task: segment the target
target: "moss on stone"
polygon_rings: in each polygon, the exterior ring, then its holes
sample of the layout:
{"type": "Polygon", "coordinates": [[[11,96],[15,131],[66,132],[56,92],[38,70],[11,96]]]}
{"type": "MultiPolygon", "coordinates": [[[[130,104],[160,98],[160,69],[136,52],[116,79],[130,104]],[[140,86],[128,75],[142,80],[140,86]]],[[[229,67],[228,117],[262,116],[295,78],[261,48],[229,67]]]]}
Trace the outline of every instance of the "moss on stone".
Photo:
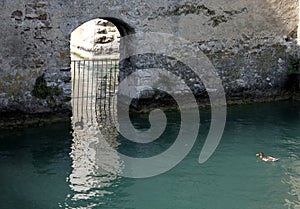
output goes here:
{"type": "Polygon", "coordinates": [[[36,80],[34,87],[34,90],[33,88],[32,93],[35,97],[43,99],[47,99],[46,98],[49,94],[49,89],[47,85],[47,83],[44,77],[44,73],[43,75],[39,76],[36,80]]]}
{"type": "Polygon", "coordinates": [[[300,63],[300,59],[298,58],[296,58],[292,56],[291,57],[290,55],[289,60],[290,65],[288,69],[288,73],[289,75],[294,74],[299,74],[300,63]]]}
{"type": "Polygon", "coordinates": [[[44,74],[37,78],[33,89],[32,92],[33,95],[38,98],[45,99],[49,96],[53,97],[54,96],[58,96],[62,94],[62,90],[58,87],[57,86],[51,87],[47,86],[47,83],[44,77],[44,74]]]}
{"type": "Polygon", "coordinates": [[[71,101],[72,98],[70,97],[64,97],[63,100],[64,103],[71,101]]]}

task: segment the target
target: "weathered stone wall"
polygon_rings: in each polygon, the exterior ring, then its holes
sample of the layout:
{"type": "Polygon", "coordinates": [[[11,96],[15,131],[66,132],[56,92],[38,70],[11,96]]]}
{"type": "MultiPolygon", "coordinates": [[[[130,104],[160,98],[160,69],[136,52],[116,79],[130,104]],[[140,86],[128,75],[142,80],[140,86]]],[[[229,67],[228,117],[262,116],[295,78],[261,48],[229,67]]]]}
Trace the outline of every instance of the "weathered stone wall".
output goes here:
{"type": "Polygon", "coordinates": [[[184,38],[194,43],[210,57],[224,82],[225,89],[229,96],[242,98],[245,93],[250,96],[280,95],[283,91],[283,87],[288,73],[288,53],[294,54],[295,47],[289,36],[294,36],[297,30],[298,18],[298,2],[294,0],[265,0],[255,1],[237,0],[233,1],[223,0],[198,1],[180,0],[143,1],[101,0],[74,1],[58,0],[49,1],[29,0],[0,0],[0,19],[1,34],[0,45],[0,112],[7,111],[43,112],[61,110],[70,108],[69,101],[71,93],[70,73],[66,71],[70,65],[70,35],[74,29],[86,21],[97,18],[104,18],[114,23],[118,28],[121,35],[142,31],[147,31],[169,33],[184,38]],[[43,73],[47,83],[46,96],[33,95],[33,91],[37,78],[42,78],[43,73]]]}

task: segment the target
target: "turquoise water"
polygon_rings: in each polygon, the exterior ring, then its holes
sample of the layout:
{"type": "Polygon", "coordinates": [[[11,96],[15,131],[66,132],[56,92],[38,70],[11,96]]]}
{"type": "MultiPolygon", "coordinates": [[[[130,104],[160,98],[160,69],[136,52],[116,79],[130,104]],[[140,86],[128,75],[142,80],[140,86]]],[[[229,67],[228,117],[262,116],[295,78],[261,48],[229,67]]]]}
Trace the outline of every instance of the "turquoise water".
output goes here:
{"type": "MultiPolygon", "coordinates": [[[[83,167],[82,174],[85,178],[81,178],[76,182],[72,176],[74,172],[74,156],[70,156],[72,143],[72,131],[69,124],[57,124],[41,128],[32,128],[24,130],[0,131],[0,208],[7,209],[46,208],[88,208],[121,209],[225,209],[255,208],[268,209],[296,208],[300,207],[300,103],[292,102],[278,102],[274,103],[236,106],[229,107],[226,128],[220,144],[211,158],[205,163],[200,165],[197,161],[209,126],[209,112],[201,111],[201,124],[199,138],[192,150],[184,160],[173,169],[161,175],[145,179],[131,179],[112,176],[97,170],[92,170],[83,167]],[[260,161],[255,157],[255,153],[260,151],[277,157],[281,160],[273,164],[260,161]],[[92,179],[87,190],[78,189],[82,179],[92,179]]],[[[122,143],[119,147],[120,151],[133,155],[143,155],[147,156],[169,147],[178,132],[179,126],[177,113],[168,113],[170,123],[163,137],[150,146],[138,147],[133,148],[130,143],[123,141],[119,136],[117,140],[122,143]]],[[[149,124],[141,117],[136,116],[134,123],[136,127],[145,128],[149,124]]]]}

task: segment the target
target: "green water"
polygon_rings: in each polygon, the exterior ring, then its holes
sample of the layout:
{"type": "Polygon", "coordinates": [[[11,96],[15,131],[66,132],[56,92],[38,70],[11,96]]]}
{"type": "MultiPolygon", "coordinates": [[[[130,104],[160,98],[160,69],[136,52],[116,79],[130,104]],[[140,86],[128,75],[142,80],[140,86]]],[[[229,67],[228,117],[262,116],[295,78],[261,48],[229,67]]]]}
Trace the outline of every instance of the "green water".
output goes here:
{"type": "MultiPolygon", "coordinates": [[[[33,128],[24,130],[0,131],[0,209],[63,208],[92,208],[115,209],[239,209],[252,208],[267,209],[300,208],[300,103],[292,102],[277,102],[275,103],[235,106],[229,107],[226,128],[220,144],[211,158],[205,163],[200,165],[197,161],[209,126],[209,115],[208,111],[202,111],[200,132],[198,140],[192,150],[182,162],[170,171],[161,175],[145,179],[131,179],[119,177],[115,177],[87,169],[82,175],[86,175],[87,179],[92,179],[89,189],[80,191],[74,189],[74,184],[80,185],[80,180],[76,183],[69,181],[73,170],[73,160],[70,156],[72,141],[71,129],[69,124],[58,124],[40,128],[33,128]],[[281,158],[277,163],[266,163],[258,160],[254,154],[259,151],[281,158]],[[102,182],[100,187],[97,181],[102,182]]],[[[170,123],[164,136],[150,147],[132,148],[129,143],[123,142],[119,148],[122,152],[133,155],[140,153],[158,152],[168,147],[178,132],[178,116],[174,113],[169,113],[170,123]]],[[[142,116],[134,121],[136,127],[148,127],[142,116]]]]}

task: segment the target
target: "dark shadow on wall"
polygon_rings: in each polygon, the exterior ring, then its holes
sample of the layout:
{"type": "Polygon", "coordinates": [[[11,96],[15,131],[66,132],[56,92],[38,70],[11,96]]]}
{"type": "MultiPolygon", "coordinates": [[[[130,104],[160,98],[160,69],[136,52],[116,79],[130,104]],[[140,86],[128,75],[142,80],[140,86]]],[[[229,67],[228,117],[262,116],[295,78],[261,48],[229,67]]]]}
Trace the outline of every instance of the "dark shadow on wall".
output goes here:
{"type": "Polygon", "coordinates": [[[100,19],[104,19],[114,24],[117,28],[118,29],[121,36],[121,37],[135,33],[135,32],[134,28],[129,25],[122,20],[116,18],[110,17],[100,17],[100,19]]]}

